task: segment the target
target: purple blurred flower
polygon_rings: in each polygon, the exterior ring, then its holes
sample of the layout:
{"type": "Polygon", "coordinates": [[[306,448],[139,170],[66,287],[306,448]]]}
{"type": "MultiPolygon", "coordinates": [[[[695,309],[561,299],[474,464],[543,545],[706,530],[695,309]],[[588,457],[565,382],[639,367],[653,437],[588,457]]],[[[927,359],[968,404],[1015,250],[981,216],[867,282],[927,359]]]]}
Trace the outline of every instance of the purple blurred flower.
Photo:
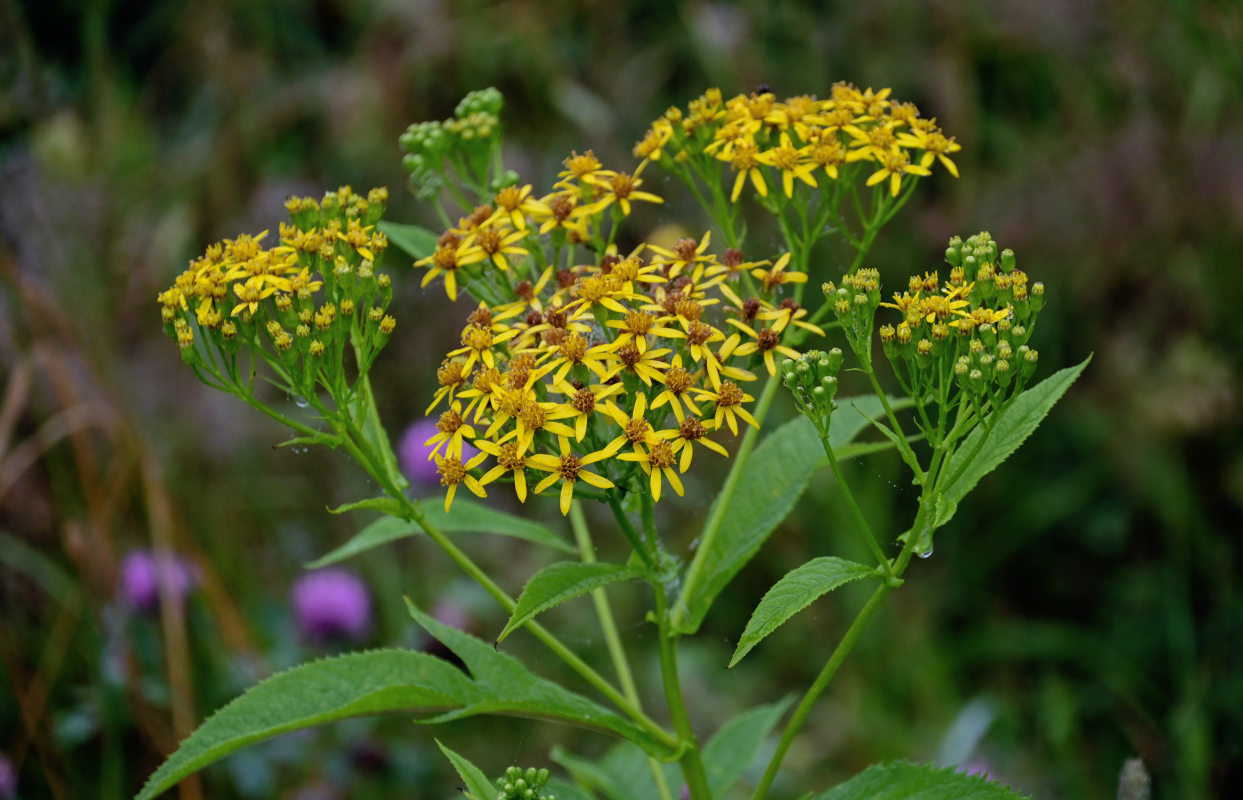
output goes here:
{"type": "Polygon", "coordinates": [[[11,800],[17,797],[17,778],[16,773],[11,763],[4,755],[0,754],[0,800],[11,800]]]}
{"type": "Polygon", "coordinates": [[[317,640],[344,638],[358,641],[365,637],[370,626],[371,604],[366,585],[353,573],[340,569],[325,569],[305,575],[296,582],[292,591],[292,602],[299,626],[304,635],[317,640]]]}
{"type": "MultiPolygon", "coordinates": [[[[435,419],[425,418],[409,426],[403,435],[398,446],[398,460],[403,473],[415,484],[430,487],[439,486],[439,477],[434,460],[428,460],[433,448],[424,443],[438,433],[435,419]]],[[[478,453],[478,450],[467,443],[463,443],[461,459],[465,462],[478,453]]]]}
{"type": "Polygon", "coordinates": [[[977,776],[988,778],[993,770],[991,766],[987,762],[980,760],[974,760],[961,764],[955,769],[968,775],[977,776]]]}
{"type": "Polygon", "coordinates": [[[161,582],[166,583],[173,597],[180,602],[194,589],[198,582],[197,570],[184,559],[173,553],[164,552],[156,554],[148,550],[141,549],[131,551],[123,558],[120,570],[120,595],[134,609],[149,613],[155,611],[159,606],[161,582]]]}

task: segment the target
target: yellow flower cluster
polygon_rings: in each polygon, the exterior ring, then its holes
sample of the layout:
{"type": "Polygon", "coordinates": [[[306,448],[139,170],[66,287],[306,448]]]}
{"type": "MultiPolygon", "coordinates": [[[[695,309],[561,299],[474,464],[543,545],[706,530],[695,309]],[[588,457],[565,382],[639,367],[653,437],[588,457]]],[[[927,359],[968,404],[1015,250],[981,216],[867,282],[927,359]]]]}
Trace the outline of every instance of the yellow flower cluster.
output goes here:
{"type": "Polygon", "coordinates": [[[373,189],[364,199],[347,186],[326,194],[320,202],[310,198],[290,198],[286,203],[293,222],[280,224],[278,244],[264,247],[268,231],[213,244],[157,298],[167,333],[178,342],[186,360],[236,384],[234,357],[241,344],[252,348],[269,360],[298,391],[312,392],[317,381],[333,388],[340,387],[341,354],[347,344],[353,345],[358,372],[362,375],[394,329],[396,320],[385,312],[392,293],[389,277],[374,268],[387,246],[387,238],[375,228],[387,202],[387,189],[373,189]],[[205,338],[201,351],[195,345],[195,329],[205,338]]]}
{"type": "MultiPolygon", "coordinates": [[[[1027,274],[1017,266],[1012,250],[1001,250],[986,231],[963,241],[955,237],[946,253],[951,267],[948,280],[942,284],[936,271],[910,277],[906,291],[893,294],[893,302],[879,304],[897,311],[901,317],[897,324],[883,324],[879,332],[883,347],[905,389],[917,398],[928,392],[940,392],[952,380],[973,396],[998,405],[1018,391],[1035,370],[1039,353],[1027,346],[1044,299],[1043,283],[1030,283],[1027,274]]],[[[835,292],[844,298],[852,292],[844,286],[835,292]]]]}
{"type": "Polygon", "coordinates": [[[424,284],[441,275],[451,298],[462,283],[483,300],[468,318],[457,348],[450,351],[437,373],[439,387],[428,413],[441,406],[437,433],[430,440],[449,508],[459,484],[484,497],[486,485],[503,477],[512,480],[520,501],[528,496],[528,473],[535,477],[534,494],[560,486],[560,509],[566,514],[576,489],[650,491],[658,501],[665,482],[681,495],[682,479],[698,446],[727,454],[709,435],[726,427],[737,435],[739,422],[758,425],[745,405],[754,399],[742,386],[756,377],[747,367],[761,362],[773,373],[773,352],[794,354],[781,340],[794,326],[821,332],[804,320],[806,310],[780,295],[784,285],[805,282],[806,275],[787,270],[788,253],[777,260],[746,263],[741,252],[730,248],[719,258],[710,250],[710,236],[680,239],[670,248],[644,244],[624,255],[602,235],[607,216],[628,215],[631,201],[659,202],[661,198],[640,190],[640,177],[604,170],[590,153],[568,157],[556,192],[535,200],[529,186],[508,188],[442,235],[434,254],[415,263],[428,268],[424,284]],[[463,463],[463,445],[468,441],[481,452],[463,463]],[[574,258],[575,244],[587,243],[585,263],[574,258]]]}
{"type": "Polygon", "coordinates": [[[927,176],[937,160],[956,178],[959,171],[950,156],[962,148],[936,126],[934,119],[923,119],[913,104],[890,99],[891,89],[861,91],[849,83],[836,83],[827,100],[804,95],[778,101],[772,92],[761,91],[724,100],[719,89],[710,89],[684,109],[674,106],[656,120],[634,149],[635,156],[654,161],[697,162],[697,172],[712,159],[728,164],[735,174],[730,199],[736,202],[748,179],[759,197],[769,197],[769,182],[779,183],[785,196],[790,198],[798,184],[816,188],[823,179],[838,180],[842,171],[863,164],[870,170],[865,185],[873,186],[887,181],[892,195],[898,195],[905,176],[927,176]]]}

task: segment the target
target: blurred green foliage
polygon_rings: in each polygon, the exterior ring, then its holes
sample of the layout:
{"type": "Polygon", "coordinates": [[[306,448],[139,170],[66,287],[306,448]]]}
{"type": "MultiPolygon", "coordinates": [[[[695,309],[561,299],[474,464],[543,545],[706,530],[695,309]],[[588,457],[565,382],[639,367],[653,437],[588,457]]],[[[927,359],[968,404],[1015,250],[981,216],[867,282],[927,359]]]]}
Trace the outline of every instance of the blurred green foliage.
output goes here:
{"type": "MultiPolygon", "coordinates": [[[[198,385],[160,332],[154,295],[207,241],[276,225],[286,194],[390,184],[392,220],[433,222],[402,190],[397,137],[411,121],[445,117],[465,91],[493,84],[506,94],[507,164],[545,185],[570,149],[594,148],[607,164],[627,164],[630,146],[656,114],[717,84],[729,95],[767,82],[780,95],[825,92],[833,80],[892,87],[959,138],[961,181],[942,174],[922,187],[873,254],[887,282],[935,265],[950,234],[990,229],[1050,291],[1036,343],[1046,365],[1073,363],[1095,350],[1093,366],[1033,440],[982,484],[843,671],[788,770],[816,789],[888,757],[979,764],[1035,797],[1112,798],[1124,759],[1143,757],[1159,797],[1208,798],[1243,794],[1243,608],[1239,589],[1243,462],[1238,421],[1243,291],[1243,7],[1231,2],[751,2],[289,2],[0,2],[0,352],[7,376],[0,411],[0,527],[26,546],[0,545],[0,751],[18,766],[21,797],[128,796],[192,723],[271,669],[303,660],[315,647],[296,635],[286,597],[301,564],[340,543],[362,523],[320,510],[368,491],[336,455],[271,449],[283,434],[257,415],[198,385]],[[168,542],[204,570],[185,614],[130,615],[116,598],[116,565],[126,549],[168,542]]],[[[729,591],[682,662],[705,677],[687,701],[719,719],[811,681],[820,658],[805,659],[809,632],[839,630],[849,611],[823,602],[727,674],[722,668],[752,607],[788,566],[819,554],[850,555],[834,529],[849,523],[826,479],[729,591]],[[744,684],[752,695],[720,702],[744,684]]],[[[210,797],[451,797],[455,783],[426,731],[392,718],[276,741],[202,777],[210,797]]],[[[382,411],[396,434],[428,404],[432,366],[454,340],[459,310],[398,277],[399,332],[375,372],[382,411]]],[[[414,542],[355,564],[371,580],[378,617],[373,642],[417,644],[399,601],[406,592],[491,636],[502,621],[414,542]]],[[[449,728],[444,740],[482,766],[538,762],[564,732],[508,721],[449,728]]],[[[875,529],[892,529],[914,496],[891,457],[850,464],[875,529]]],[[[500,544],[479,557],[518,581],[540,565],[529,549],[500,544]]],[[[703,226],[668,184],[669,204],[650,222],[703,226]]],[[[702,480],[670,514],[701,515],[715,487],[702,480]]],[[[642,620],[623,618],[624,632],[651,644],[642,620]]],[[[557,623],[576,630],[573,613],[554,612],[557,623]]]]}

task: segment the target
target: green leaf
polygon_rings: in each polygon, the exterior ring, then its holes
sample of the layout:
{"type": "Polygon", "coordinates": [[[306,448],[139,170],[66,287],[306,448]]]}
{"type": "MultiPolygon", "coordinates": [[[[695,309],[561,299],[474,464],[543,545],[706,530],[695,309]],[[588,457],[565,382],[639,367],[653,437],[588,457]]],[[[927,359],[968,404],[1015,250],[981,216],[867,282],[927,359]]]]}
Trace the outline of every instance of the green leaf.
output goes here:
{"type": "Polygon", "coordinates": [[[1091,361],[1090,356],[1078,365],[1063,369],[1036,385],[1025,390],[995,416],[990,430],[982,425],[974,429],[958,447],[942,470],[943,480],[939,479],[937,488],[941,497],[937,503],[934,528],[942,526],[951,519],[962,499],[986,475],[997,467],[1026,440],[1091,361]]]}
{"type": "MultiPolygon", "coordinates": [[[[427,521],[446,532],[475,532],[505,535],[548,546],[566,552],[573,552],[574,548],[541,524],[459,498],[455,500],[451,514],[446,514],[441,506],[424,506],[424,516],[427,521]]],[[[385,516],[371,523],[342,546],[305,566],[311,570],[345,560],[381,545],[411,536],[422,535],[422,530],[418,524],[393,516],[385,516]]]]}
{"type": "Polygon", "coordinates": [[[400,502],[386,495],[346,503],[336,507],[327,508],[330,514],[340,514],[357,510],[373,510],[390,515],[400,515],[404,510],[400,502]]]}
{"type": "Polygon", "coordinates": [[[489,781],[484,773],[466,758],[455,752],[436,739],[436,744],[451,762],[465,784],[466,796],[472,800],[495,800],[497,793],[497,787],[489,781]]]}
{"type": "MultiPolygon", "coordinates": [[[[751,559],[778,524],[788,515],[816,472],[828,463],[816,429],[805,417],[799,416],[769,434],[752,453],[745,467],[746,474],[731,498],[710,546],[698,549],[687,573],[687,582],[673,609],[672,625],[680,633],[691,634],[697,631],[712,603],[737,572],[751,559]]],[[[835,451],[848,445],[869,423],[864,414],[875,416],[884,412],[879,398],[871,395],[840,400],[830,427],[830,443],[835,451]]],[[[890,405],[895,409],[909,407],[914,403],[908,398],[890,398],[890,405]]],[[[708,518],[713,519],[719,498],[708,518]]]]}
{"type": "Polygon", "coordinates": [[[719,797],[735,783],[755,758],[765,739],[784,714],[793,698],[787,698],[781,701],[742,712],[726,723],[714,734],[705,747],[702,756],[712,794],[719,797]]]}
{"type": "Polygon", "coordinates": [[[441,623],[418,609],[407,599],[407,608],[417,623],[459,657],[470,672],[469,693],[453,696],[459,708],[421,722],[437,723],[484,713],[502,713],[561,721],[572,725],[609,732],[634,743],[650,754],[665,760],[676,757],[677,753],[665,747],[633,723],[586,698],[532,673],[519,661],[477,638],[441,623]]]}
{"type": "Polygon", "coordinates": [[[787,573],[765,594],[749,620],[728,666],[733,667],[756,645],[792,617],[821,596],[843,585],[863,578],[880,576],[876,568],[835,557],[818,557],[787,573]]]}
{"type": "Polygon", "coordinates": [[[378,227],[388,238],[390,243],[394,244],[409,255],[416,261],[431,255],[437,246],[438,235],[433,232],[419,226],[383,221],[379,221],[378,227]]]}
{"type": "Polygon", "coordinates": [[[895,763],[883,765],[872,765],[858,775],[827,791],[815,796],[812,800],[1029,800],[1009,788],[981,777],[957,772],[952,769],[906,763],[895,763]]]}
{"type": "Polygon", "coordinates": [[[215,713],[193,732],[149,779],[137,800],[152,799],[191,773],[249,744],[283,733],[360,715],[398,711],[437,710],[456,705],[453,698],[470,693],[470,680],[449,663],[429,655],[403,650],[381,650],[353,654],[304,664],[266,679],[215,713]]]}
{"type": "Polygon", "coordinates": [[[561,778],[553,777],[549,781],[546,787],[548,791],[554,795],[558,800],[594,800],[592,795],[580,787],[561,778]]]}
{"type": "MultiPolygon", "coordinates": [[[[566,768],[577,783],[586,790],[602,792],[612,800],[649,800],[660,796],[653,779],[650,762],[641,750],[625,741],[614,746],[602,757],[595,760],[589,760],[573,754],[560,747],[553,748],[552,759],[566,768]]],[[[665,764],[660,767],[666,783],[675,797],[682,782],[681,774],[676,764],[665,764]]]]}
{"type": "Polygon", "coordinates": [[[566,561],[553,564],[540,570],[525,585],[510,619],[497,639],[498,644],[516,629],[538,614],[570,599],[574,598],[611,583],[639,578],[643,573],[632,567],[602,562],[587,563],[566,561]]]}

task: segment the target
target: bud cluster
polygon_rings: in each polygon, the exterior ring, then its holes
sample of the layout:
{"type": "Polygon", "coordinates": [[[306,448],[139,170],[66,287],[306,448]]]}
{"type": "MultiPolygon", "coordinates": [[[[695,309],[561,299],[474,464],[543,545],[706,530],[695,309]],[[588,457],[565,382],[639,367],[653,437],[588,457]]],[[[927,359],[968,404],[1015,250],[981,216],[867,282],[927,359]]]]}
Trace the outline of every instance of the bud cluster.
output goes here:
{"type": "Polygon", "coordinates": [[[290,197],[285,204],[292,220],[279,226],[279,244],[265,249],[266,230],[256,236],[246,234],[210,246],[158,298],[166,333],[180,344],[183,360],[225,385],[241,388],[251,380],[238,372],[237,353],[243,349],[268,362],[290,392],[309,397],[319,384],[330,391],[346,389],[345,352],[352,349],[358,378],[364,375],[394,330],[396,320],[386,312],[393,293],[389,276],[375,269],[389,242],[376,226],[389,199],[385,188],[372,189],[364,198],[345,186],[325,194],[322,199],[290,197]]]}
{"type": "Polygon", "coordinates": [[[881,303],[879,271],[871,268],[861,268],[842,277],[840,286],[831,281],[824,283],[822,289],[838,320],[850,346],[860,360],[870,363],[873,322],[876,311],[881,303]]]}
{"type": "Polygon", "coordinates": [[[529,768],[525,770],[515,766],[510,766],[506,771],[504,776],[497,779],[496,784],[500,791],[496,796],[496,800],[557,800],[554,793],[543,791],[550,777],[550,770],[529,768]]]}
{"type": "Polygon", "coordinates": [[[880,304],[900,312],[901,319],[881,325],[879,333],[883,349],[905,391],[921,403],[930,399],[945,409],[960,401],[960,389],[980,417],[1000,407],[1021,390],[1036,369],[1038,353],[1027,345],[1045,296],[1042,283],[1030,283],[1026,272],[1018,267],[1012,250],[1002,250],[986,231],[965,239],[953,237],[945,254],[950,268],[949,279],[942,284],[936,271],[910,277],[906,292],[893,295],[894,302],[880,304]]]}
{"type": "Polygon", "coordinates": [[[837,347],[827,352],[812,350],[805,352],[796,360],[787,359],[782,365],[784,386],[790,390],[801,413],[808,417],[823,438],[828,435],[831,414],[837,408],[834,399],[838,389],[837,375],[843,363],[843,352],[837,347]]]}
{"type": "Polygon", "coordinates": [[[517,182],[517,174],[511,173],[502,174],[494,186],[484,187],[485,179],[493,152],[499,146],[501,129],[499,116],[503,103],[503,96],[496,88],[490,88],[469,92],[457,105],[454,116],[444,121],[428,121],[411,124],[399,138],[399,144],[406,153],[402,164],[410,174],[410,189],[422,199],[435,199],[450,178],[445,172],[451,166],[458,177],[478,184],[475,188],[496,190],[517,182]]]}

